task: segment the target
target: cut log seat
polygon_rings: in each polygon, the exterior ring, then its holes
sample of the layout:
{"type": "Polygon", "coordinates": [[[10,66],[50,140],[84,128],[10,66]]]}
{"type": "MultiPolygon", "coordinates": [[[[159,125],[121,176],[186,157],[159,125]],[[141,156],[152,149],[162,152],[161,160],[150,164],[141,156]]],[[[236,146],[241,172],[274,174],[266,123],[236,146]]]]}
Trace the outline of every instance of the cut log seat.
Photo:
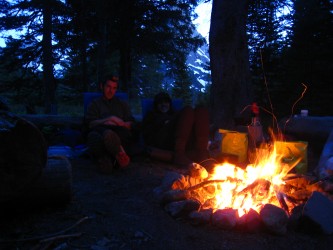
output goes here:
{"type": "Polygon", "coordinates": [[[15,197],[19,196],[26,190],[39,178],[47,162],[47,146],[44,137],[35,125],[25,120],[10,113],[4,112],[0,112],[0,202],[5,202],[11,200],[15,197]]]}
{"type": "Polygon", "coordinates": [[[303,116],[294,117],[287,122],[288,118],[283,119],[278,123],[283,133],[293,136],[297,140],[308,141],[310,146],[314,151],[320,155],[328,137],[330,133],[333,128],[333,116],[325,116],[321,117],[313,116],[301,117],[303,116]]]}
{"type": "Polygon", "coordinates": [[[26,195],[25,199],[39,203],[51,205],[61,205],[66,204],[71,201],[72,195],[72,170],[71,165],[67,157],[63,156],[49,156],[46,167],[43,171],[41,177],[34,183],[29,191],[26,195]]]}
{"type": "Polygon", "coordinates": [[[69,203],[72,199],[72,169],[69,160],[64,156],[50,156],[47,161],[47,163],[40,177],[22,192],[10,197],[6,196],[6,201],[0,201],[0,206],[7,210],[13,208],[17,211],[22,211],[26,209],[40,209],[44,207],[60,207],[69,203]]]}
{"type": "Polygon", "coordinates": [[[71,188],[72,184],[71,165],[68,159],[63,156],[54,156],[52,157],[47,155],[47,144],[42,134],[34,124],[22,118],[7,112],[0,111],[0,208],[12,208],[24,209],[31,206],[47,204],[60,205],[67,203],[71,200],[71,188]]]}

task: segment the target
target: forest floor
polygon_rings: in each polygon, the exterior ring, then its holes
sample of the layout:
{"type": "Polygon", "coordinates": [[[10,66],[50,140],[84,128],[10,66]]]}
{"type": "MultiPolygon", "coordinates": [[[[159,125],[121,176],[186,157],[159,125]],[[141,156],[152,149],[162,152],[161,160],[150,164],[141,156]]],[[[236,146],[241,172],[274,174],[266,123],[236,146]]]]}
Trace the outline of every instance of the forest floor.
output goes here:
{"type": "Polygon", "coordinates": [[[179,250],[183,249],[204,250],[231,249],[321,249],[332,249],[333,237],[328,235],[309,234],[291,231],[284,235],[274,235],[267,232],[247,233],[233,230],[229,231],[216,228],[210,225],[194,226],[187,221],[173,218],[162,208],[153,195],[154,188],[158,187],[166,172],[174,170],[172,165],[153,161],[146,158],[133,159],[130,165],[127,169],[108,175],[104,175],[97,172],[94,163],[86,157],[71,159],[73,184],[72,202],[61,207],[42,207],[32,211],[21,208],[24,212],[14,212],[7,214],[2,214],[0,228],[0,249],[4,250],[47,249],[86,249],[99,250],[116,249],[133,250],[137,249],[154,250],[179,250]]]}

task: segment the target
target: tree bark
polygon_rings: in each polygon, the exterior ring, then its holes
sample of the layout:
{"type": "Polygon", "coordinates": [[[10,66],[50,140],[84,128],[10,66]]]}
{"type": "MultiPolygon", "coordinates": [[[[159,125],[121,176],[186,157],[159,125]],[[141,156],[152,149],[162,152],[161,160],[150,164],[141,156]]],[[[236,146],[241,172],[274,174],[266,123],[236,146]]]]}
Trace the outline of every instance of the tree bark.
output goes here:
{"type": "Polygon", "coordinates": [[[120,38],[121,43],[120,44],[120,73],[121,87],[120,85],[122,91],[127,92],[131,87],[132,59],[132,52],[131,54],[132,43],[131,45],[133,30],[134,23],[133,16],[133,2],[128,0],[123,0],[121,3],[121,11],[122,15],[121,19],[120,38]]]}
{"type": "Polygon", "coordinates": [[[55,100],[55,96],[56,86],[53,71],[53,65],[52,42],[52,4],[48,2],[44,3],[43,1],[43,39],[42,43],[43,49],[43,77],[45,92],[45,114],[55,114],[57,113],[55,100]]]}
{"type": "Polygon", "coordinates": [[[106,22],[104,19],[100,21],[99,25],[100,33],[98,43],[98,52],[97,71],[97,85],[99,88],[99,84],[102,83],[104,75],[105,75],[105,66],[106,46],[106,22]]]}
{"type": "Polygon", "coordinates": [[[234,118],[241,116],[241,112],[247,105],[251,104],[252,94],[249,66],[249,61],[246,30],[246,24],[248,5],[248,0],[241,0],[237,1],[231,0],[213,0],[209,40],[209,48],[212,80],[211,97],[210,95],[211,104],[211,112],[214,125],[226,129],[231,129],[235,126],[234,118]]]}

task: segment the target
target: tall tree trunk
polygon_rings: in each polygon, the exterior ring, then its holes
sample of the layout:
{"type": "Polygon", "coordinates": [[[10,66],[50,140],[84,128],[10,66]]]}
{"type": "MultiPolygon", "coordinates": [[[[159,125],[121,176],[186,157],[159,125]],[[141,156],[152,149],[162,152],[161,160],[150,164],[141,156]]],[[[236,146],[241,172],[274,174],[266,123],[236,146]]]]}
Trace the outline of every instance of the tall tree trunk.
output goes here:
{"type": "Polygon", "coordinates": [[[109,10],[107,9],[107,5],[106,1],[102,0],[100,0],[96,2],[97,6],[96,7],[96,13],[98,17],[98,47],[97,68],[97,86],[99,89],[99,84],[102,82],[104,77],[107,72],[106,73],[107,42],[107,30],[108,20],[109,10]]]}
{"type": "Polygon", "coordinates": [[[242,110],[251,103],[252,93],[250,78],[248,50],[246,31],[246,24],[248,5],[248,0],[213,0],[209,40],[209,47],[212,80],[211,97],[210,95],[211,105],[211,110],[212,122],[217,126],[221,128],[231,129],[235,126],[234,118],[240,116],[242,110]]]}
{"type": "Polygon", "coordinates": [[[80,79],[83,84],[83,91],[85,92],[89,90],[89,80],[88,71],[87,56],[88,58],[87,51],[88,44],[87,39],[87,32],[85,28],[84,30],[85,24],[85,15],[87,15],[86,11],[84,9],[85,2],[84,0],[80,0],[79,2],[81,11],[80,10],[79,15],[80,31],[79,49],[81,65],[81,79],[80,79]]]}
{"type": "Polygon", "coordinates": [[[134,2],[130,0],[122,0],[121,3],[121,9],[122,17],[121,15],[120,34],[120,42],[121,40],[120,49],[120,70],[121,90],[128,91],[131,87],[131,67],[132,69],[131,44],[134,24],[133,15],[133,6],[134,2]]]}
{"type": "Polygon", "coordinates": [[[99,22],[100,36],[98,42],[98,50],[97,75],[97,87],[101,83],[103,78],[106,73],[105,72],[105,68],[106,48],[106,21],[103,17],[99,22]]]}
{"type": "Polygon", "coordinates": [[[43,49],[43,77],[45,92],[44,99],[45,97],[45,113],[48,114],[57,112],[56,108],[55,97],[56,85],[54,76],[53,71],[53,65],[52,42],[52,5],[47,2],[41,6],[43,6],[43,39],[42,43],[43,49]]]}

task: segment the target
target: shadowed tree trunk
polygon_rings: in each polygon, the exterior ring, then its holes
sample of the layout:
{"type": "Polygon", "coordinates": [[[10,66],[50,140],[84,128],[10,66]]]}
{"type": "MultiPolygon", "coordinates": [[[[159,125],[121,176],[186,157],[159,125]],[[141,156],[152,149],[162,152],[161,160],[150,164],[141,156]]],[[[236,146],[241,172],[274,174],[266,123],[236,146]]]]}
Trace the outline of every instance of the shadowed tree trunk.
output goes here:
{"type": "Polygon", "coordinates": [[[99,85],[102,81],[106,73],[106,67],[105,63],[106,59],[107,35],[107,10],[106,5],[104,1],[97,1],[97,6],[98,24],[99,28],[98,33],[98,42],[97,73],[97,85],[99,89],[99,85]]]}
{"type": "Polygon", "coordinates": [[[43,77],[45,92],[45,113],[48,114],[52,113],[56,113],[55,96],[56,86],[54,77],[53,72],[53,66],[52,43],[52,5],[48,2],[43,2],[42,6],[43,10],[43,39],[42,43],[43,49],[43,77]]]}
{"type": "Polygon", "coordinates": [[[209,41],[210,48],[209,48],[211,68],[212,81],[211,98],[211,110],[212,122],[217,126],[221,128],[232,129],[234,126],[234,118],[241,116],[240,112],[248,105],[251,104],[252,93],[250,77],[248,51],[246,31],[246,24],[248,5],[248,0],[213,0],[209,41]]]}
{"type": "Polygon", "coordinates": [[[120,70],[121,90],[128,91],[131,87],[131,71],[132,71],[131,67],[132,65],[131,44],[134,24],[133,15],[134,4],[133,1],[127,0],[123,0],[121,3],[121,14],[122,12],[120,27],[120,39],[121,43],[120,46],[120,70]]]}
{"type": "MultiPolygon", "coordinates": [[[[84,85],[83,90],[85,92],[89,90],[89,83],[88,68],[87,59],[88,57],[87,52],[88,44],[87,40],[88,40],[87,36],[87,32],[86,30],[82,28],[80,32],[79,45],[79,51],[81,66],[81,74],[80,79],[83,85],[84,85]]],[[[86,23],[85,20],[87,13],[86,9],[84,8],[85,2],[84,0],[79,0],[80,9],[85,10],[78,13],[78,16],[80,27],[85,27],[86,23]]]]}

